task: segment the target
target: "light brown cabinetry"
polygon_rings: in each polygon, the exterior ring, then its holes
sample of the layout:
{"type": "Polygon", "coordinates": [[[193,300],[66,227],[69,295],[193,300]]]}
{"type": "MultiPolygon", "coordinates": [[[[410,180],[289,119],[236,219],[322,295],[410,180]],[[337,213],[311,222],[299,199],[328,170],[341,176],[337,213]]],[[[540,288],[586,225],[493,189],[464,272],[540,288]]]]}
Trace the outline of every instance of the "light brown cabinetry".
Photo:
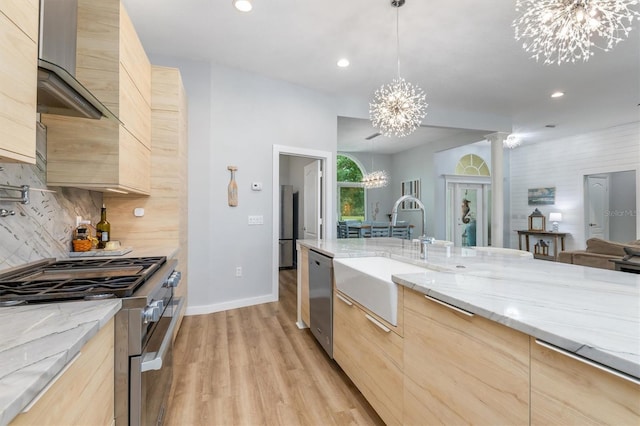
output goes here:
{"type": "Polygon", "coordinates": [[[16,162],[35,163],[36,139],[37,60],[38,18],[38,0],[0,0],[0,162],[16,162]]]}
{"type": "Polygon", "coordinates": [[[82,348],[79,355],[66,371],[60,375],[50,388],[38,399],[28,411],[18,415],[10,425],[112,425],[114,420],[114,320],[112,319],[82,348]]]}
{"type": "Polygon", "coordinates": [[[310,326],[310,315],[309,292],[309,267],[308,263],[309,251],[308,247],[300,247],[299,254],[298,264],[299,278],[301,290],[301,305],[300,303],[301,317],[302,321],[308,326],[310,326]]]}
{"type": "Polygon", "coordinates": [[[188,114],[187,99],[179,70],[174,68],[151,66],[151,111],[151,141],[153,148],[151,152],[151,180],[149,196],[127,196],[111,193],[105,193],[103,199],[109,211],[109,220],[112,225],[112,238],[119,241],[126,246],[132,246],[138,249],[152,249],[158,247],[178,247],[178,269],[183,274],[175,296],[186,298],[188,277],[187,270],[187,163],[188,141],[187,128],[188,114]],[[136,217],[133,213],[134,209],[142,207],[145,212],[143,217],[136,217]]]}
{"type": "Polygon", "coordinates": [[[566,424],[582,425],[591,424],[634,425],[640,424],[640,385],[619,377],[611,373],[587,364],[555,350],[542,346],[531,337],[531,425],[566,424]]]}
{"type": "MultiPolygon", "coordinates": [[[[361,306],[351,299],[335,289],[333,303],[334,308],[333,353],[335,360],[349,377],[384,421],[387,425],[403,424],[403,339],[390,324],[361,306]]],[[[402,294],[402,288],[398,289],[402,294]]]]}
{"type": "Polygon", "coordinates": [[[151,136],[151,66],[127,13],[119,0],[96,1],[88,0],[78,0],[78,25],[76,78],[116,115],[120,121],[103,119],[95,120],[49,115],[43,115],[42,121],[47,127],[47,179],[49,185],[81,187],[101,191],[114,189],[130,193],[150,194],[151,136]]]}
{"type": "Polygon", "coordinates": [[[405,375],[404,424],[509,424],[516,425],[529,423],[529,336],[478,316],[469,316],[427,299],[423,294],[406,289],[404,300],[405,311],[404,368],[405,375]]]}

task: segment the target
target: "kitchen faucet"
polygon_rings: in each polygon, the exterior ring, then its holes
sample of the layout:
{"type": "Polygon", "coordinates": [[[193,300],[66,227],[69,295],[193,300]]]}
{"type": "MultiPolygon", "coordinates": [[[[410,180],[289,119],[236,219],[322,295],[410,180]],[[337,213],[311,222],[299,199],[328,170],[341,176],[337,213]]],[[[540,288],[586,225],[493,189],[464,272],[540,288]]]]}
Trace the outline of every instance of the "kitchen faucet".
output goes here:
{"type": "Polygon", "coordinates": [[[423,203],[417,198],[411,195],[404,195],[397,200],[394,204],[392,211],[392,226],[395,226],[397,223],[397,214],[398,208],[401,203],[405,201],[412,201],[416,203],[421,210],[422,214],[422,234],[420,238],[420,257],[426,259],[427,255],[427,245],[435,243],[435,238],[426,236],[426,211],[423,203]]]}

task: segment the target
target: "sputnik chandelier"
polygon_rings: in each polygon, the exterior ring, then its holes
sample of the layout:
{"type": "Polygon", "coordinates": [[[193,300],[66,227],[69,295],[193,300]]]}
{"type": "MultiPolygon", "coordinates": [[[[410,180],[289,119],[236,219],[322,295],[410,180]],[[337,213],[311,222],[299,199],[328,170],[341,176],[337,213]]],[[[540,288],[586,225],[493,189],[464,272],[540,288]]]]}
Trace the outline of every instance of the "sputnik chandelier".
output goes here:
{"type": "Polygon", "coordinates": [[[522,140],[515,135],[511,134],[507,136],[507,137],[503,142],[503,146],[507,148],[512,149],[517,147],[522,144],[522,140]]]}
{"type": "Polygon", "coordinates": [[[372,189],[386,187],[389,182],[389,177],[386,171],[382,170],[379,170],[368,173],[363,176],[361,181],[364,187],[368,189],[372,189]]]}
{"type": "Polygon", "coordinates": [[[371,140],[371,172],[367,173],[362,177],[361,182],[366,189],[371,189],[382,188],[387,186],[389,182],[389,177],[388,173],[384,170],[374,170],[374,158],[375,152],[373,139],[381,134],[377,133],[364,139],[371,140]]]}
{"type": "Polygon", "coordinates": [[[516,11],[523,13],[513,21],[516,40],[524,40],[523,48],[537,60],[543,58],[545,64],[582,61],[586,61],[594,54],[592,47],[606,51],[610,50],[618,43],[628,37],[633,19],[640,17],[640,12],[631,8],[639,4],[640,0],[516,0],[516,11]]]}
{"type": "Polygon", "coordinates": [[[370,118],[373,126],[377,128],[383,135],[403,137],[412,133],[421,123],[426,114],[427,105],[426,96],[421,88],[406,81],[400,75],[400,48],[398,24],[399,18],[399,8],[404,4],[406,0],[392,0],[390,4],[396,8],[397,69],[397,77],[389,84],[381,86],[374,94],[374,99],[369,105],[370,118]]]}

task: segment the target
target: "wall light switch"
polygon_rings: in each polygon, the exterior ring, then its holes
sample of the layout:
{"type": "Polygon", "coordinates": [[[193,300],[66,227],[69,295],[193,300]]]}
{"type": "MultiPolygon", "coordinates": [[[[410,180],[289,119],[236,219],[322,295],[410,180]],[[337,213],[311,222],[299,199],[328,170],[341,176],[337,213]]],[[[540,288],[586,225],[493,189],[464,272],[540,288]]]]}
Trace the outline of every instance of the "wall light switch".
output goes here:
{"type": "Polygon", "coordinates": [[[262,189],[262,183],[260,182],[253,182],[251,185],[251,189],[254,191],[261,191],[262,189]]]}
{"type": "Polygon", "coordinates": [[[144,208],[135,208],[133,213],[135,217],[143,217],[145,213],[144,208]]]}
{"type": "Polygon", "coordinates": [[[258,215],[254,216],[248,216],[248,224],[251,225],[263,225],[264,223],[264,219],[262,215],[258,215]]]}

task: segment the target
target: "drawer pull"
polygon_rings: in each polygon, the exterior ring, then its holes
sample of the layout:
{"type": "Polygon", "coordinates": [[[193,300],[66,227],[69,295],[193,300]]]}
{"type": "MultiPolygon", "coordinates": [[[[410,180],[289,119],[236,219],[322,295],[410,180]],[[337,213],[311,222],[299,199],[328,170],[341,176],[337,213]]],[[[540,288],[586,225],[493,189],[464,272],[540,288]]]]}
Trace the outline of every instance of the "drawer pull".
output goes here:
{"type": "Polygon", "coordinates": [[[349,306],[353,306],[353,303],[344,297],[342,296],[338,293],[336,293],[337,298],[339,299],[349,306]]]}
{"type": "Polygon", "coordinates": [[[474,317],[474,314],[465,310],[459,308],[449,304],[445,302],[443,302],[432,297],[425,295],[424,296],[425,298],[429,300],[434,302],[451,309],[457,312],[470,317],[474,317]]]}
{"type": "Polygon", "coordinates": [[[628,375],[603,365],[597,363],[580,356],[548,343],[537,339],[534,341],[539,345],[553,351],[566,356],[573,359],[596,368],[613,375],[636,384],[640,385],[640,380],[628,375]]]}
{"type": "Polygon", "coordinates": [[[391,330],[383,324],[368,314],[365,314],[365,317],[371,322],[379,328],[383,330],[385,333],[389,333],[391,330]]]}

